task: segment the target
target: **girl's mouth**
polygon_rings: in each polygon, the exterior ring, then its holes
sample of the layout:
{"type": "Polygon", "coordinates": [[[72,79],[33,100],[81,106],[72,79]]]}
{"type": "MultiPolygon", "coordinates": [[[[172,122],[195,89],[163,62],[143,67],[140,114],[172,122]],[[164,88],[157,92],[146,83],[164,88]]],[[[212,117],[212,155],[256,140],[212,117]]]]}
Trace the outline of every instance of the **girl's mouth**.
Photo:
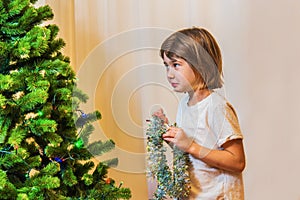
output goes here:
{"type": "Polygon", "coordinates": [[[177,87],[178,83],[171,83],[172,87],[175,87],[173,88],[177,87]]]}

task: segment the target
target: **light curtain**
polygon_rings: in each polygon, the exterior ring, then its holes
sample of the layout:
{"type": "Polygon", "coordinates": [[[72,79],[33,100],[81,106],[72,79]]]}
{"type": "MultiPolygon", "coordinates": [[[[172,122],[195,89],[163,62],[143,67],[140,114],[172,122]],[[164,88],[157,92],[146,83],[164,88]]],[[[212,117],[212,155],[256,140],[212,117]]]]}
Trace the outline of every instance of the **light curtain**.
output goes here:
{"type": "Polygon", "coordinates": [[[244,173],[246,199],[299,199],[298,185],[300,164],[298,152],[299,136],[299,122],[300,100],[298,92],[300,68],[298,67],[300,26],[298,22],[300,3],[292,0],[282,1],[267,0],[262,2],[257,0],[245,1],[228,0],[226,1],[216,0],[99,0],[39,0],[40,4],[48,4],[54,9],[55,17],[52,22],[60,26],[60,36],[66,41],[65,54],[70,56],[72,65],[77,72],[80,86],[90,97],[88,104],[83,106],[84,110],[91,111],[96,109],[100,111],[103,117],[97,125],[95,133],[91,139],[113,139],[116,143],[116,150],[98,159],[118,157],[120,162],[118,166],[108,174],[119,182],[124,181],[124,185],[132,190],[134,200],[148,199],[153,191],[153,183],[146,180],[145,171],[145,121],[155,109],[163,106],[171,121],[175,120],[177,102],[180,96],[173,93],[166,80],[164,68],[158,54],[159,47],[164,38],[173,31],[186,27],[197,26],[205,27],[215,36],[221,47],[223,53],[226,95],[237,110],[245,137],[244,141],[247,158],[247,167],[244,173]]]}

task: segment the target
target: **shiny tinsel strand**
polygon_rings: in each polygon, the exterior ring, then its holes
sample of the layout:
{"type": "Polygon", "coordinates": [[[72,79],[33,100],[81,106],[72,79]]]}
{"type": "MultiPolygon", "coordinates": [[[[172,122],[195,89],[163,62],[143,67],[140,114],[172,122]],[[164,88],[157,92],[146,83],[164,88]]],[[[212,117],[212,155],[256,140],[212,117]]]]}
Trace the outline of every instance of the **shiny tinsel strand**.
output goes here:
{"type": "Polygon", "coordinates": [[[168,162],[165,154],[167,149],[163,144],[162,134],[163,134],[167,131],[167,127],[161,119],[155,116],[153,116],[149,121],[149,126],[146,133],[147,135],[147,143],[148,161],[147,176],[157,180],[157,186],[156,190],[154,194],[155,199],[159,200],[164,199],[168,196],[172,198],[179,199],[187,199],[189,194],[190,186],[190,181],[188,171],[188,167],[189,159],[187,154],[179,149],[175,146],[173,146],[173,167],[171,168],[168,164],[168,162]]]}

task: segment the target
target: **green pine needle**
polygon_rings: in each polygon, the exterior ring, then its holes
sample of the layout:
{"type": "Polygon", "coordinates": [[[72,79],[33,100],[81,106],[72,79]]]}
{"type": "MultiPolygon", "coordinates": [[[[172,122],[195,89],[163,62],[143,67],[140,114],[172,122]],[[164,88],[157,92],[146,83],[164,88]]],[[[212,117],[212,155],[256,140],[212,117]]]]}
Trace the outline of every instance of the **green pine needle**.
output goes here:
{"type": "Polygon", "coordinates": [[[113,141],[97,141],[90,143],[89,139],[94,129],[92,123],[102,118],[99,110],[87,114],[87,118],[78,114],[77,110],[80,110],[80,104],[87,102],[88,96],[78,89],[76,85],[76,73],[70,65],[70,59],[61,52],[66,43],[62,39],[58,38],[59,28],[56,24],[44,25],[44,21],[53,18],[53,12],[48,5],[37,8],[33,5],[37,0],[0,0],[0,134],[0,193],[1,199],[29,200],[34,199],[64,200],[79,199],[100,199],[104,200],[123,199],[130,199],[131,193],[129,189],[122,187],[114,181],[106,182],[107,178],[108,168],[118,165],[117,158],[101,162],[97,165],[90,159],[97,155],[101,155],[113,149],[115,145],[113,141]],[[76,127],[75,121],[81,118],[80,127],[76,127]],[[76,142],[81,139],[83,145],[76,146],[76,142]]]}

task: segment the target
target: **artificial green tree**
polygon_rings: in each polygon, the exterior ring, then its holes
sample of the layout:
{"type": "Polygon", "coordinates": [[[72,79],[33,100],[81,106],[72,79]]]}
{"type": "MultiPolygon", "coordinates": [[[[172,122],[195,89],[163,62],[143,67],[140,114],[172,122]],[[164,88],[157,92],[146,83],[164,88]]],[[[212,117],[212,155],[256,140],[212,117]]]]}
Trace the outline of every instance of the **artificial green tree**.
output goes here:
{"type": "Polygon", "coordinates": [[[107,171],[110,166],[117,164],[117,159],[99,162],[97,165],[91,160],[94,156],[103,154],[114,148],[114,144],[112,140],[105,141],[89,142],[89,137],[93,130],[92,122],[101,118],[100,112],[96,111],[87,114],[80,109],[80,103],[85,103],[88,97],[76,87],[76,76],[70,65],[69,59],[60,52],[65,44],[63,40],[57,37],[59,29],[56,25],[42,25],[42,22],[54,18],[50,6],[34,7],[35,0],[0,0],[0,199],[129,199],[131,195],[130,190],[123,187],[107,176],[107,171]]]}

